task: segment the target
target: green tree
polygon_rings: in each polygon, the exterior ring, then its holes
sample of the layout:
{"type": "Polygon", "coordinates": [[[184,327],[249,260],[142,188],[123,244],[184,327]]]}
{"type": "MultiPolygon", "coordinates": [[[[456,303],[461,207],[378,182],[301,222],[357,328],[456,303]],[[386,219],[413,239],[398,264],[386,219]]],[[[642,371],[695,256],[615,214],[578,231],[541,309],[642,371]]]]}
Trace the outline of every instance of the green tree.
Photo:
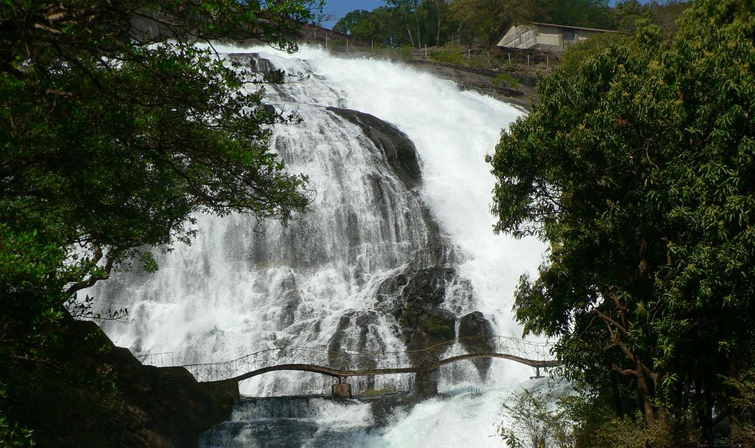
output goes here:
{"type": "Polygon", "coordinates": [[[636,31],[636,22],[641,19],[648,19],[653,23],[662,27],[665,32],[670,35],[674,33],[676,29],[676,22],[686,8],[689,6],[690,2],[681,0],[669,0],[661,1],[657,0],[644,4],[641,3],[637,0],[622,0],[615,5],[611,12],[611,17],[612,27],[621,31],[633,33],[636,31]]]}
{"type": "Polygon", "coordinates": [[[308,0],[238,1],[232,0],[188,0],[177,2],[71,0],[67,1],[7,0],[0,5],[0,365],[0,376],[7,375],[17,361],[43,364],[47,352],[54,351],[54,329],[66,316],[64,303],[76,292],[106,278],[113,269],[137,255],[148,269],[155,269],[154,261],[142,248],[191,238],[192,213],[202,211],[221,215],[234,212],[286,219],[306,206],[305,177],[285,172],[283,164],[268,146],[272,124],[290,120],[262,104],[262,89],[243,90],[244,86],[262,85],[257,74],[218,60],[211,49],[195,45],[196,41],[258,39],[291,51],[297,47],[288,37],[310,18],[314,3],[308,0]]]}
{"type": "Polygon", "coordinates": [[[677,22],[682,14],[691,4],[691,0],[655,0],[645,5],[650,11],[651,21],[655,24],[661,26],[665,33],[670,35],[676,32],[677,28],[677,22]]]}
{"type": "MultiPolygon", "coordinates": [[[[342,33],[357,37],[356,34],[358,27],[365,22],[371,15],[370,11],[362,10],[355,10],[348,13],[334,25],[333,30],[342,33]]],[[[363,33],[368,36],[372,33],[363,33]]],[[[360,40],[363,37],[359,37],[360,40]]]]}
{"type": "Polygon", "coordinates": [[[611,26],[610,19],[610,14],[611,10],[608,6],[608,0],[542,0],[540,3],[540,10],[536,16],[536,20],[552,23],[575,26],[602,28],[606,28],[611,26]]]}
{"type": "Polygon", "coordinates": [[[498,434],[509,448],[573,448],[576,442],[573,423],[569,411],[564,404],[564,400],[568,400],[569,396],[561,396],[553,390],[540,390],[530,391],[526,389],[516,395],[512,403],[503,405],[506,415],[512,420],[509,425],[502,424],[498,426],[498,434]]]}
{"type": "Polygon", "coordinates": [[[556,350],[568,375],[599,389],[610,389],[613,382],[635,393],[615,399],[619,409],[623,400],[636,401],[649,423],[690,418],[710,441],[714,418],[725,417],[729,405],[722,378],[733,376],[753,359],[755,272],[755,122],[755,47],[751,38],[755,23],[754,3],[747,0],[700,0],[684,13],[677,36],[667,43],[658,28],[644,24],[633,40],[613,46],[583,64],[576,73],[560,71],[540,82],[541,103],[503,135],[491,161],[496,180],[494,213],[500,218],[495,230],[519,236],[535,234],[551,243],[547,258],[535,279],[523,277],[516,295],[516,312],[527,333],[534,332],[560,338],[556,350]]]}
{"type": "Polygon", "coordinates": [[[417,46],[421,44],[436,45],[445,41],[452,28],[450,17],[448,0],[423,0],[412,2],[395,2],[388,6],[377,8],[372,11],[357,10],[349,13],[336,23],[334,30],[351,35],[357,39],[367,42],[371,41],[388,46],[399,46],[406,45],[417,46]]]}
{"type": "Polygon", "coordinates": [[[451,4],[451,11],[455,20],[459,25],[459,29],[461,33],[487,47],[493,47],[511,25],[531,20],[538,11],[536,3],[531,0],[453,0],[451,4]]]}
{"type": "Polygon", "coordinates": [[[94,283],[141,246],[166,244],[189,235],[190,214],[200,210],[223,214],[233,211],[285,218],[307,203],[301,191],[303,178],[283,172],[283,165],[268,148],[270,125],[284,118],[262,105],[260,89],[248,93],[239,89],[255,75],[228,66],[191,42],[222,37],[239,40],[257,37],[293,51],[296,45],[285,37],[309,17],[309,10],[302,1],[268,2],[266,8],[252,1],[243,5],[231,0],[172,2],[152,7],[140,1],[121,2],[117,6],[96,1],[46,2],[16,0],[3,3],[0,61],[0,95],[2,123],[0,127],[0,222],[3,298],[16,305],[15,296],[64,290],[64,297],[94,283]],[[177,40],[165,42],[137,32],[131,23],[141,18],[160,26],[177,40]]]}
{"type": "Polygon", "coordinates": [[[615,5],[612,11],[613,19],[615,28],[621,31],[630,32],[634,32],[636,29],[636,22],[643,18],[648,19],[650,16],[649,8],[639,2],[639,0],[622,0],[615,5]]]}
{"type": "Polygon", "coordinates": [[[420,18],[421,12],[420,10],[421,0],[385,0],[391,6],[402,23],[405,29],[410,45],[418,48],[422,46],[422,28],[420,24],[420,18]]]}
{"type": "Polygon", "coordinates": [[[449,0],[423,0],[422,7],[425,13],[427,30],[426,35],[428,35],[428,44],[438,46],[444,44],[447,40],[448,36],[452,31],[454,25],[451,20],[450,5],[449,0]]]}
{"type": "Polygon", "coordinates": [[[398,46],[409,42],[406,36],[406,32],[401,25],[401,20],[396,9],[391,7],[381,7],[369,12],[358,10],[349,13],[336,23],[334,30],[350,35],[357,39],[367,42],[373,42],[379,45],[392,46],[398,46]]]}

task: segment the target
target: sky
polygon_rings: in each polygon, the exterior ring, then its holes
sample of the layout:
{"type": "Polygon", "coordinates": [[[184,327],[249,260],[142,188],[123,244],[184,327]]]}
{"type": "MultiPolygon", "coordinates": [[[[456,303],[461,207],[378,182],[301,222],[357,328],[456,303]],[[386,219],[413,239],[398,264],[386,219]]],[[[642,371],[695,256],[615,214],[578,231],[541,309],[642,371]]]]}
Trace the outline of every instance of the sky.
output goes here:
{"type": "MultiPolygon", "coordinates": [[[[330,28],[342,17],[349,12],[360,9],[371,10],[376,8],[385,4],[383,0],[327,0],[323,12],[332,16],[335,19],[323,23],[323,27],[330,28]]],[[[613,4],[618,0],[612,0],[608,3],[613,4]]],[[[649,0],[639,0],[643,3],[647,3],[649,0]]]]}
{"type": "Polygon", "coordinates": [[[325,0],[325,6],[323,12],[334,17],[334,20],[325,22],[323,26],[327,28],[331,28],[341,18],[349,12],[362,9],[365,10],[372,10],[385,4],[383,0],[325,0]]]}

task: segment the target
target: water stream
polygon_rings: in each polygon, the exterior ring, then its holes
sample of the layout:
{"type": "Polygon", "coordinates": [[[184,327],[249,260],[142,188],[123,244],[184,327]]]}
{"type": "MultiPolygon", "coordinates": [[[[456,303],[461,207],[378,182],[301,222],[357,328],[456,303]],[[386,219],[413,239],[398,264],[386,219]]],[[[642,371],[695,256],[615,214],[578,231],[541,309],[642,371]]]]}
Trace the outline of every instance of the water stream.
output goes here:
{"type": "MultiPolygon", "coordinates": [[[[493,334],[518,337],[522,331],[511,316],[513,293],[520,274],[536,270],[545,247],[534,239],[517,240],[491,232],[495,219],[489,212],[494,180],[483,157],[494,150],[502,129],[522,114],[521,110],[396,63],[366,59],[338,59],[319,49],[306,47],[293,56],[262,48],[217,47],[220,52],[266,71],[272,67],[286,71],[289,83],[268,89],[267,102],[282,111],[297,113],[302,123],[278,127],[272,143],[291,171],[308,174],[314,195],[310,211],[295,218],[288,227],[239,215],[222,218],[198,215],[198,233],[192,245],[177,244],[171,252],[157,252],[160,269],[156,274],[120,273],[89,292],[103,299],[103,308],[129,308],[132,324],[106,323],[103,328],[114,341],[138,354],[171,352],[177,364],[223,361],[270,347],[315,346],[354,351],[397,351],[441,337],[426,334],[407,323],[406,306],[423,305],[425,315],[452,320],[451,335],[458,335],[461,317],[479,310],[493,334]],[[438,300],[421,302],[406,291],[416,286],[416,295],[432,289],[438,300]]],[[[376,434],[370,402],[337,402],[324,398],[268,398],[240,403],[224,430],[205,437],[205,446],[288,446],[284,444],[264,444],[279,432],[302,435],[289,446],[339,446],[457,446],[452,439],[479,446],[490,445],[502,398],[513,386],[529,379],[532,369],[499,359],[482,366],[467,361],[440,369],[439,386],[453,398],[421,403],[406,415],[397,415],[376,434]],[[297,416],[275,417],[276,406],[292,410],[297,416]],[[483,395],[459,393],[469,387],[487,390],[483,395]],[[420,428],[434,431],[434,437],[418,437],[420,428]]],[[[241,393],[255,398],[328,393],[332,379],[309,373],[279,371],[242,382],[241,393]]],[[[356,393],[374,389],[410,390],[413,378],[408,375],[357,379],[352,383],[356,393]]]]}

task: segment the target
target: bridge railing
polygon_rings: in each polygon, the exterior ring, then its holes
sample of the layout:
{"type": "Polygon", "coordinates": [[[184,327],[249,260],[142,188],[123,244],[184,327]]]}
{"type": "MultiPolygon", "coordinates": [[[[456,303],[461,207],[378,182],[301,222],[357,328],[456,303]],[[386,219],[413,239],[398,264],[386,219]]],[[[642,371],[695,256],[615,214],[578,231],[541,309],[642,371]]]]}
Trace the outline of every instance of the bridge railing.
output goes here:
{"type": "Polygon", "coordinates": [[[174,353],[172,352],[164,352],[162,353],[148,353],[137,355],[136,357],[143,365],[147,365],[159,367],[171,367],[175,366],[174,353]]]}
{"type": "Polygon", "coordinates": [[[400,351],[372,351],[366,352],[344,351],[333,351],[325,347],[312,346],[308,347],[293,346],[264,349],[229,361],[183,365],[200,381],[215,381],[232,378],[257,370],[288,364],[309,365],[344,371],[356,371],[382,369],[401,369],[431,367],[438,365],[440,361],[469,355],[490,356],[507,356],[524,363],[532,365],[536,363],[553,361],[550,344],[533,342],[514,338],[499,336],[480,336],[448,341],[424,349],[400,351]]]}

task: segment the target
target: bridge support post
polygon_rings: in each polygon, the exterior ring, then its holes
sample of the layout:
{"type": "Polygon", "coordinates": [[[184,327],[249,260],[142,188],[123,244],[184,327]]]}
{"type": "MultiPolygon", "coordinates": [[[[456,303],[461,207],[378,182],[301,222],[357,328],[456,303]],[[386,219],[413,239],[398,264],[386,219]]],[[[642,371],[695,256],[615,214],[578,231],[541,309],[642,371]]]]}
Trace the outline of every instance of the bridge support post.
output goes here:
{"type": "Polygon", "coordinates": [[[339,377],[339,383],[332,385],[332,394],[334,397],[345,398],[352,398],[352,394],[351,385],[343,382],[343,378],[339,377]]]}
{"type": "Polygon", "coordinates": [[[438,391],[437,386],[437,370],[432,370],[434,371],[418,372],[415,376],[415,393],[420,396],[427,397],[437,395],[438,391]]]}

